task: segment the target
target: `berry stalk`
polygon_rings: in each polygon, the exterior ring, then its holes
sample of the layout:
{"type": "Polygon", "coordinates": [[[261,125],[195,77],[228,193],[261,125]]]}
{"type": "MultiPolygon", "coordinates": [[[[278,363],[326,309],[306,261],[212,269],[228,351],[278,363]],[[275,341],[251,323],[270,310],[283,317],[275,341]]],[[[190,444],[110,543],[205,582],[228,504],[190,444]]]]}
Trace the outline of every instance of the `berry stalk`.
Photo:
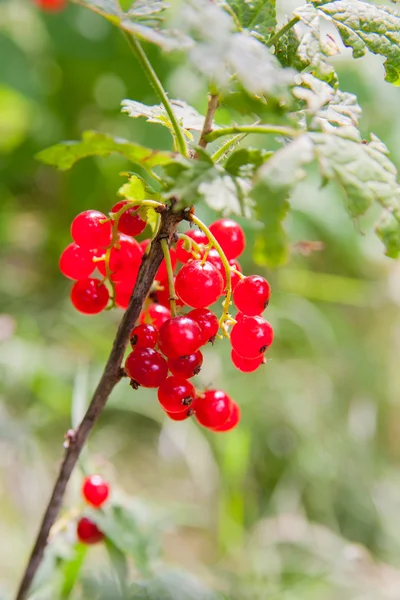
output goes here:
{"type": "Polygon", "coordinates": [[[161,224],[159,232],[151,246],[149,254],[143,262],[141,266],[136,284],[127,309],[121,321],[108,359],[101,377],[86,413],[77,430],[68,434],[66,451],[48,504],[46,509],[25,571],[14,600],[25,600],[32,582],[43,557],[48,540],[50,531],[56,519],[62,504],[68,482],[85,443],[94,425],[102,412],[113,389],[122,377],[122,363],[133,325],[138,318],[145,300],[149,292],[154,279],[164,257],[161,245],[162,239],[169,240],[175,232],[176,226],[182,219],[182,215],[167,209],[161,214],[161,224]]]}
{"type": "Polygon", "coordinates": [[[174,278],[173,269],[169,247],[167,240],[165,238],[160,241],[164,256],[166,267],[168,280],[169,298],[171,316],[174,317],[176,316],[176,302],[177,298],[175,292],[174,278]]]}

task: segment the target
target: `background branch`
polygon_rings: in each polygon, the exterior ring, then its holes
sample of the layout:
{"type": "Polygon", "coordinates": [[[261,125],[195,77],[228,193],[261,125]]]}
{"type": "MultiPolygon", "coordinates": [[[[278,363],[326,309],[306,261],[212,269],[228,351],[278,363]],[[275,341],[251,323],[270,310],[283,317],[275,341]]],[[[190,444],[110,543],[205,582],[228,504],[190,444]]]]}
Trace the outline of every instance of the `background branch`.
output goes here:
{"type": "Polygon", "coordinates": [[[161,216],[161,225],[157,236],[151,245],[150,252],[142,263],[137,280],[128,308],[124,314],[118,329],[109,358],[86,413],[77,430],[68,436],[68,445],[48,504],[41,523],[38,534],[16,596],[16,600],[25,600],[36,572],[42,560],[50,531],[60,510],[68,481],[89,434],[104,408],[113,389],[122,376],[121,366],[131,330],[141,311],[144,302],[148,294],[157,271],[164,257],[161,245],[161,239],[170,240],[182,215],[173,213],[171,209],[166,209],[161,216]]]}
{"type": "MultiPolygon", "coordinates": [[[[209,98],[207,111],[204,122],[202,131],[199,139],[198,146],[205,149],[208,143],[206,139],[206,135],[212,131],[213,122],[215,113],[219,103],[219,94],[210,94],[209,98]]],[[[196,153],[195,157],[198,158],[198,154],[196,153]]]]}

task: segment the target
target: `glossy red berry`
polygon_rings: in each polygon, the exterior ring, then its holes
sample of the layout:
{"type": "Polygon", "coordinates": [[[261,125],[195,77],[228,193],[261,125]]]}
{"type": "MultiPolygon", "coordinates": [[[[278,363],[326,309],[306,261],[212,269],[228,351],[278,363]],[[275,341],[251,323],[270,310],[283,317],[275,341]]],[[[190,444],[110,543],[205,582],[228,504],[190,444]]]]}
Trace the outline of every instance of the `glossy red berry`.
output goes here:
{"type": "MultiPolygon", "coordinates": [[[[165,260],[164,258],[156,274],[155,279],[158,281],[163,281],[167,279],[168,275],[165,260]]],[[[173,248],[170,248],[170,255],[172,267],[174,271],[177,261],[176,253],[173,248]]],[[[140,242],[143,252],[145,252],[151,240],[147,239],[140,242]]]]}
{"type": "Polygon", "coordinates": [[[83,248],[74,243],[70,243],[61,254],[59,265],[62,274],[71,279],[75,280],[87,278],[93,273],[95,266],[93,259],[95,255],[94,251],[87,248],[83,248]]]}
{"type": "Polygon", "coordinates": [[[77,528],[77,536],[80,542],[89,545],[97,543],[103,540],[105,536],[98,528],[94,522],[87,518],[83,517],[78,521],[77,528]]]}
{"type": "Polygon", "coordinates": [[[96,508],[98,508],[104,504],[108,498],[110,490],[109,485],[101,476],[97,475],[93,475],[84,479],[82,487],[82,493],[87,503],[91,505],[96,508]]]}
{"type": "Polygon", "coordinates": [[[238,424],[240,420],[240,409],[237,403],[232,401],[232,406],[230,415],[227,420],[224,424],[217,427],[212,428],[213,431],[218,432],[225,432],[230,431],[235,428],[238,424]]]}
{"type": "Polygon", "coordinates": [[[67,0],[34,0],[34,3],[45,12],[59,12],[63,10],[66,6],[67,4],[67,0]]]}
{"type": "Polygon", "coordinates": [[[177,421],[182,421],[187,419],[191,416],[192,416],[193,412],[192,408],[187,408],[182,412],[171,412],[165,411],[167,416],[172,420],[177,421]]]}
{"type": "Polygon", "coordinates": [[[240,312],[247,316],[253,316],[260,315],[264,310],[268,304],[270,296],[270,287],[267,281],[263,277],[256,275],[252,275],[243,278],[237,285],[234,291],[233,299],[236,306],[240,312]]]}
{"type": "MultiPolygon", "coordinates": [[[[226,288],[226,273],[224,265],[216,249],[212,248],[209,252],[207,256],[207,261],[214,265],[214,266],[220,273],[222,277],[223,281],[224,289],[226,288]]],[[[232,269],[231,272],[231,285],[232,291],[236,286],[236,285],[240,279],[240,276],[236,274],[232,269]]],[[[242,271],[241,267],[239,263],[236,259],[230,259],[229,262],[230,266],[237,270],[242,271]]]]}
{"type": "Polygon", "coordinates": [[[236,368],[242,372],[249,373],[254,371],[258,369],[261,364],[265,364],[266,360],[263,354],[255,358],[251,359],[241,357],[236,351],[232,349],[231,354],[231,358],[233,363],[236,368]]]}
{"type": "Polygon", "coordinates": [[[169,358],[176,358],[194,353],[198,350],[201,344],[201,333],[199,325],[193,320],[186,316],[178,316],[172,318],[164,323],[159,330],[159,348],[162,353],[169,358]]]}
{"type": "Polygon", "coordinates": [[[72,222],[71,227],[71,234],[74,241],[80,246],[92,249],[106,248],[110,243],[111,239],[111,223],[107,219],[106,215],[96,210],[87,210],[77,215],[72,222]]]}
{"type": "Polygon", "coordinates": [[[185,408],[190,406],[194,399],[195,395],[195,390],[192,384],[185,379],[179,377],[171,376],[166,379],[161,385],[158,390],[158,399],[164,410],[170,413],[182,413],[185,408]]]}
{"type": "Polygon", "coordinates": [[[167,377],[168,369],[167,362],[160,353],[151,348],[138,348],[129,354],[125,362],[125,371],[132,381],[136,384],[148,388],[158,388],[167,377]]]}
{"type": "Polygon", "coordinates": [[[203,358],[202,354],[199,350],[194,353],[184,356],[177,358],[168,358],[168,366],[169,370],[173,375],[187,379],[193,377],[199,373],[203,362],[203,358]]]}
{"type": "MultiPolygon", "coordinates": [[[[136,240],[131,237],[124,234],[120,234],[117,243],[111,250],[109,264],[110,270],[112,274],[111,278],[114,282],[127,281],[132,281],[136,280],[141,263],[143,254],[142,249],[136,240]]],[[[106,267],[105,260],[97,263],[98,268],[102,275],[106,275],[106,267]]]]}
{"type": "Polygon", "coordinates": [[[70,295],[72,303],[77,310],[85,314],[95,314],[99,313],[107,306],[109,299],[109,293],[107,287],[97,279],[91,278],[88,278],[77,281],[73,286],[70,295]]]}
{"type": "Polygon", "coordinates": [[[170,309],[160,304],[156,304],[152,303],[154,304],[150,304],[148,308],[141,312],[139,319],[139,323],[152,324],[158,329],[168,320],[172,317],[171,316],[170,309]]]}
{"type": "Polygon", "coordinates": [[[241,255],[245,247],[245,235],[243,230],[239,224],[232,220],[228,219],[221,219],[211,224],[210,230],[221,246],[227,258],[232,259],[236,258],[241,255]]]}
{"type": "Polygon", "coordinates": [[[196,308],[206,307],[214,303],[221,295],[223,291],[223,280],[219,272],[211,263],[207,262],[203,264],[200,260],[196,260],[183,265],[176,277],[175,282],[175,290],[180,299],[189,306],[196,308]]]}
{"type": "Polygon", "coordinates": [[[158,331],[153,325],[147,324],[140,324],[132,329],[130,336],[130,343],[133,349],[140,348],[150,348],[154,349],[158,341],[158,331]]]}
{"type": "Polygon", "coordinates": [[[221,390],[208,390],[201,396],[196,399],[194,408],[196,418],[201,425],[210,428],[220,427],[227,421],[231,413],[232,407],[232,401],[228,395],[221,390]]]}
{"type": "Polygon", "coordinates": [[[243,316],[233,327],[231,333],[231,343],[234,350],[242,357],[252,359],[259,357],[272,343],[274,335],[272,326],[260,316],[243,316]]]}
{"type": "MultiPolygon", "coordinates": [[[[176,246],[176,251],[177,259],[183,263],[186,263],[190,260],[194,258],[193,252],[195,247],[193,247],[189,250],[185,249],[186,244],[185,239],[179,239],[179,240],[176,246]]],[[[199,245],[204,246],[208,244],[208,238],[204,233],[197,229],[192,229],[188,231],[187,230],[186,235],[199,245]]]]}
{"type": "Polygon", "coordinates": [[[122,200],[114,205],[111,212],[116,213],[120,211],[124,206],[130,205],[130,208],[128,208],[123,212],[118,221],[118,231],[127,235],[135,237],[136,236],[143,232],[146,226],[146,222],[140,216],[138,210],[140,206],[133,206],[128,200],[122,200]]]}
{"type": "Polygon", "coordinates": [[[201,332],[201,346],[214,341],[215,337],[218,332],[219,327],[219,323],[217,318],[215,314],[208,309],[204,308],[197,308],[189,312],[186,316],[197,322],[200,328],[201,332]]]}
{"type": "Polygon", "coordinates": [[[115,304],[119,307],[125,310],[128,307],[130,300],[135,284],[136,280],[130,281],[124,281],[115,283],[115,304]]]}

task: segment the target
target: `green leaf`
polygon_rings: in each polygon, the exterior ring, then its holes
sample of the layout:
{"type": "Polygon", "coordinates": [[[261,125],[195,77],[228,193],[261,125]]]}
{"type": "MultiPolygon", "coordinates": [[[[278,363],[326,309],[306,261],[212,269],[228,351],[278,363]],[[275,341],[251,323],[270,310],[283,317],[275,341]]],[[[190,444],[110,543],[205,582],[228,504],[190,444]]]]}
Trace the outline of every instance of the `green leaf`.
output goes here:
{"type": "Polygon", "coordinates": [[[213,591],[205,587],[204,584],[192,575],[178,570],[165,569],[148,581],[139,585],[136,594],[131,598],[139,600],[222,600],[221,596],[213,591]]]}
{"type": "Polygon", "coordinates": [[[397,213],[385,212],[376,226],[376,232],[378,236],[383,243],[386,249],[386,255],[392,258],[399,258],[400,254],[400,214],[397,210],[397,213]]]}
{"type": "Polygon", "coordinates": [[[385,6],[379,6],[358,0],[337,0],[333,2],[312,0],[312,5],[307,5],[297,10],[296,14],[306,22],[310,19],[311,10],[314,10],[314,15],[319,15],[333,22],[337,28],[344,44],[352,49],[354,58],[362,57],[368,50],[374,54],[386,57],[385,66],[387,81],[396,85],[400,85],[400,14],[393,8],[385,6]]]}
{"type": "Polygon", "coordinates": [[[126,592],[127,585],[128,579],[128,564],[126,555],[114,544],[110,538],[106,538],[105,543],[106,549],[109,556],[110,561],[115,572],[122,592],[124,595],[126,592]]]}
{"type": "Polygon", "coordinates": [[[232,175],[240,177],[251,177],[254,173],[273,153],[263,149],[241,148],[232,152],[227,159],[224,166],[226,171],[227,171],[232,175]]]}
{"type": "Polygon", "coordinates": [[[257,236],[254,253],[254,259],[259,264],[265,264],[273,267],[283,264],[287,260],[289,253],[289,245],[286,234],[282,226],[282,222],[286,216],[289,206],[287,199],[294,185],[306,176],[303,166],[313,161],[313,146],[311,140],[305,134],[275,153],[259,170],[256,176],[255,184],[251,192],[251,197],[256,202],[255,211],[257,216],[264,226],[263,231],[257,236]]]}
{"type": "Polygon", "coordinates": [[[130,176],[128,182],[124,184],[120,187],[117,194],[128,200],[133,200],[155,199],[159,199],[160,195],[153,189],[151,185],[138,175],[135,174],[130,176]]]}
{"type": "Polygon", "coordinates": [[[31,120],[31,115],[33,111],[33,107],[28,99],[21,95],[18,91],[6,86],[0,85],[0,154],[11,152],[21,144],[29,133],[29,127],[31,120]]]}
{"type": "Polygon", "coordinates": [[[236,15],[239,22],[243,28],[256,33],[267,41],[271,35],[277,23],[276,18],[276,0],[254,0],[250,2],[243,0],[227,0],[229,5],[236,15]]]}
{"type": "Polygon", "coordinates": [[[83,544],[76,544],[73,551],[73,556],[68,560],[63,563],[61,569],[62,575],[61,600],[67,600],[72,592],[79,577],[87,552],[87,546],[83,544]]]}
{"type": "Polygon", "coordinates": [[[68,170],[79,160],[91,156],[107,157],[114,152],[119,153],[132,162],[137,164],[148,170],[160,165],[166,165],[172,162],[176,159],[176,155],[170,152],[155,150],[147,148],[120,138],[115,138],[107,134],[90,131],[83,133],[82,141],[72,141],[62,142],[38,153],[36,157],[41,161],[45,163],[56,167],[61,170],[68,170]]]}

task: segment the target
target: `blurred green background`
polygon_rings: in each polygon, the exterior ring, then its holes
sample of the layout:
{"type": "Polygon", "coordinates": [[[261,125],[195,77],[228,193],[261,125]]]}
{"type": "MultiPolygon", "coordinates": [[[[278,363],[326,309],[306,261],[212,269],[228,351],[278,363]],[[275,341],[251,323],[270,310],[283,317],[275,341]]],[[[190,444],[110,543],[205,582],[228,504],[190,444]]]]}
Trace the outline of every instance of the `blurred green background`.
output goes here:
{"type": "MultiPolygon", "coordinates": [[[[240,428],[227,435],[211,435],[193,422],[177,423],[164,421],[153,392],[134,392],[122,381],[92,434],[85,460],[90,470],[105,474],[113,486],[168,514],[166,530],[159,531],[168,565],[188,570],[228,598],[296,600],[398,599],[400,592],[400,412],[400,264],[386,258],[372,231],[373,217],[352,224],[345,212],[339,190],[322,188],[312,174],[291,199],[294,209],[286,224],[293,242],[308,240],[324,242],[324,249],[304,256],[296,245],[287,267],[268,273],[251,260],[252,228],[244,222],[249,247],[241,261],[246,273],[259,272],[270,280],[274,291],[267,315],[277,334],[267,365],[255,374],[243,375],[232,367],[226,342],[207,348],[199,385],[223,387],[243,408],[240,428]]],[[[107,212],[114,203],[127,164],[118,157],[85,160],[64,174],[37,163],[34,153],[62,139],[77,139],[85,129],[95,129],[132,139],[149,146],[169,148],[167,131],[120,114],[119,105],[124,97],[152,104],[157,102],[120,33],[100,17],[74,5],[58,15],[43,15],[27,0],[1,0],[0,5],[0,461],[0,598],[10,598],[25,563],[62,454],[63,435],[71,425],[71,404],[76,420],[82,412],[105,362],[122,311],[117,310],[90,318],[74,312],[68,301],[70,285],[58,271],[58,256],[69,241],[69,223],[78,212],[92,207],[107,212]]],[[[354,63],[347,52],[335,60],[343,90],[356,93],[363,108],[362,133],[372,130],[389,146],[394,161],[400,164],[399,91],[383,81],[382,60],[370,56],[354,63]]],[[[203,111],[206,100],[206,86],[182,64],[179,56],[164,56],[150,46],[148,54],[172,97],[184,99],[203,111]]],[[[80,507],[81,472],[74,473],[65,508],[80,507]]],[[[102,549],[95,549],[96,562],[88,567],[95,575],[102,549]]],[[[208,221],[216,216],[200,208],[198,214],[208,221]]]]}

